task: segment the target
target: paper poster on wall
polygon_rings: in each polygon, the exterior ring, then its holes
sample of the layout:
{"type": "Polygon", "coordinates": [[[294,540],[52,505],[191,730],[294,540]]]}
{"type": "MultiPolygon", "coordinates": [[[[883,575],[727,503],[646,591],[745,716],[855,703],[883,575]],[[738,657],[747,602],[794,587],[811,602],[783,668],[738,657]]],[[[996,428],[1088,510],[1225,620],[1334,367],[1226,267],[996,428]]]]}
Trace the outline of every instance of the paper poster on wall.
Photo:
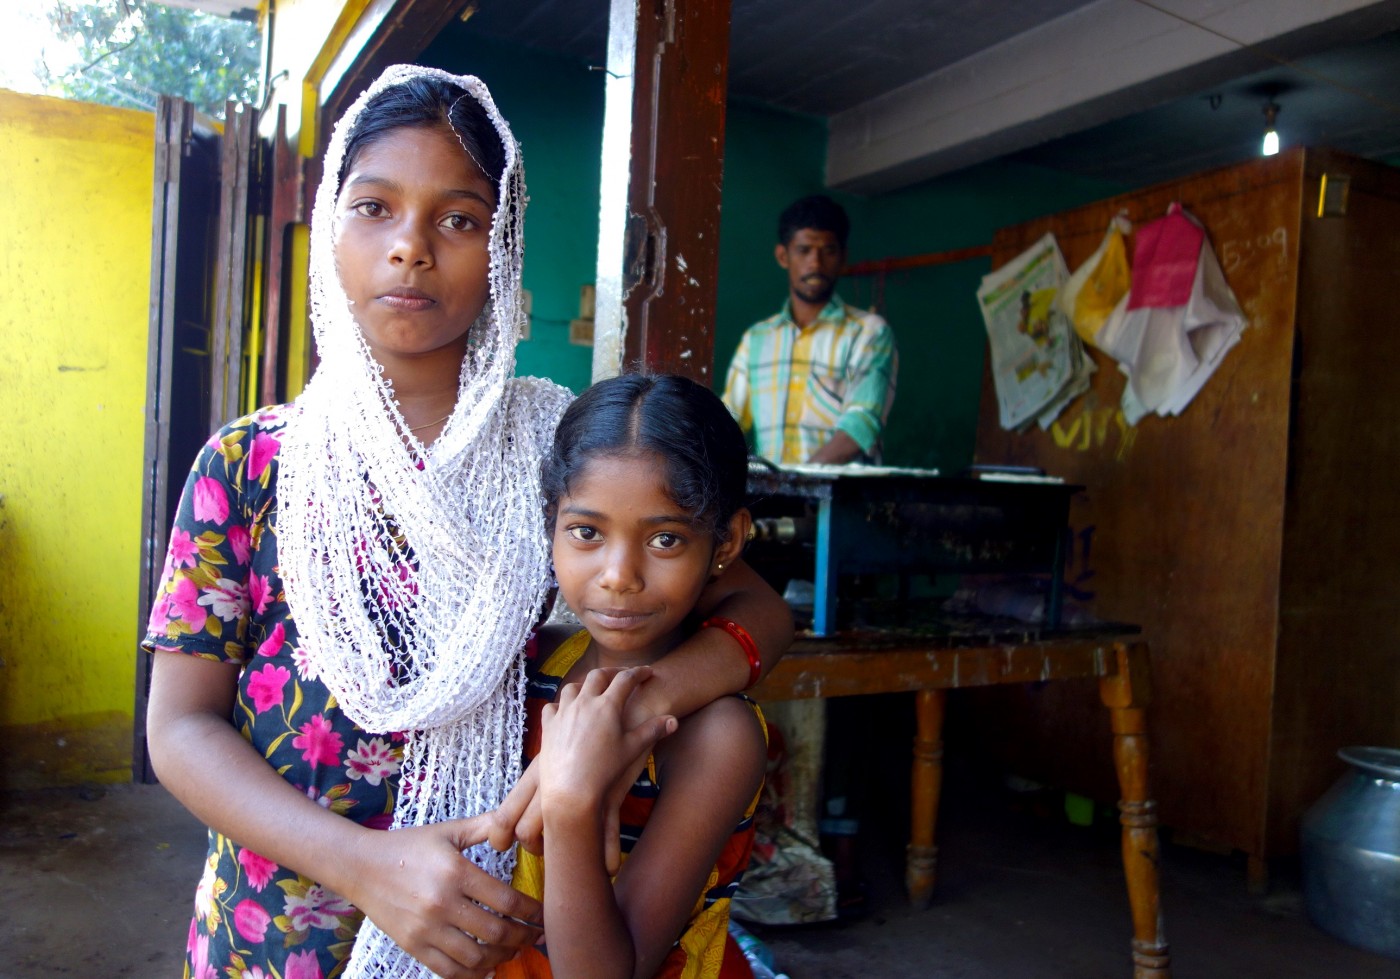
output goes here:
{"type": "Polygon", "coordinates": [[[1000,422],[1005,429],[1016,429],[1036,420],[1045,428],[1068,402],[1087,388],[1092,367],[1068,321],[1054,300],[1068,278],[1068,269],[1052,233],[1047,234],[1015,259],[983,278],[977,295],[990,343],[992,373],[998,401],[1000,422]]]}

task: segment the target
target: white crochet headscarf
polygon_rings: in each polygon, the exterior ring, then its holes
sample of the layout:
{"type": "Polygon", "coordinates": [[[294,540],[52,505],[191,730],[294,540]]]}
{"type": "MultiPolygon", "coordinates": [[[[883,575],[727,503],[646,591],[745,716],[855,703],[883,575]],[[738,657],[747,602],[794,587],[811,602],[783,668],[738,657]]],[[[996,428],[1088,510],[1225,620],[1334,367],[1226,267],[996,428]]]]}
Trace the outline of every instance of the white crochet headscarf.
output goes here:
{"type": "MultiPolygon", "coordinates": [[[[522,230],[525,191],[518,145],[481,80],[416,66],[395,66],[387,70],[338,121],[326,154],[311,227],[310,282],[313,329],[321,360],[284,434],[279,482],[279,553],[287,597],[306,655],[345,713],[366,731],[407,735],[394,828],[472,815],[496,808],[519,775],[523,721],[523,677],[519,659],[545,594],[548,563],[538,468],[569,394],[548,382],[513,378],[514,348],[525,314],[521,298],[522,230]],[[450,81],[478,101],[494,125],[506,153],[490,240],[490,301],[472,328],[455,407],[436,443],[426,448],[409,431],[391,388],[365,342],[335,268],[335,209],[346,142],[369,99],[388,87],[425,75],[450,81]]],[[[368,920],[364,923],[346,977],[431,975],[368,920]]],[[[468,853],[485,870],[506,880],[514,858],[480,845],[468,853]]]]}

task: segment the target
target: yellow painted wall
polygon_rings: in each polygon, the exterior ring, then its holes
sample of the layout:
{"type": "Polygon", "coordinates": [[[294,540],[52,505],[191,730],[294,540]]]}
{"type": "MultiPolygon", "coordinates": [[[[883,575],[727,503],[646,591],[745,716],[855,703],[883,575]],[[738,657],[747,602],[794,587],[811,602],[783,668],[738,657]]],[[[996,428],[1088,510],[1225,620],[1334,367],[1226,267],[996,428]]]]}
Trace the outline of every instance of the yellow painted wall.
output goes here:
{"type": "Polygon", "coordinates": [[[153,167],[153,117],[145,113],[0,91],[0,171],[10,192],[0,233],[0,565],[0,788],[124,780],[130,777],[137,629],[138,575],[153,167]]]}

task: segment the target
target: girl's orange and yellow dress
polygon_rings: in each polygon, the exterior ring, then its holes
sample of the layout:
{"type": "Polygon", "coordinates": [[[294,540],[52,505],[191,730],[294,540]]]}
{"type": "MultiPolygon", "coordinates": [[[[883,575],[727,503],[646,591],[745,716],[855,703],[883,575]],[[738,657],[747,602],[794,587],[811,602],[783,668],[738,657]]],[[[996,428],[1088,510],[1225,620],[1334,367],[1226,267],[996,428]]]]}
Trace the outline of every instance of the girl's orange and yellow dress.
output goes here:
{"type": "MultiPolygon", "coordinates": [[[[753,814],[760,795],[756,792],[742,819],[729,838],[694,905],[689,922],[657,972],[656,979],[752,979],[752,972],[739,948],[728,935],[730,901],[749,862],[754,836],[753,814]]],[[[531,668],[527,684],[527,711],[526,757],[531,759],[539,751],[541,710],[555,699],[563,678],[587,648],[590,635],[582,630],[565,640],[545,662],[531,668]]],[[[623,863],[642,832],[662,788],[657,781],[654,758],[648,758],[647,765],[631,788],[621,808],[621,847],[623,863]]],[[[547,955],[538,948],[531,948],[495,970],[496,979],[553,979],[547,955]]],[[[543,895],[544,870],[542,858],[521,849],[513,883],[517,889],[538,899],[543,895]]],[[[750,702],[762,723],[761,709],[750,702]]]]}

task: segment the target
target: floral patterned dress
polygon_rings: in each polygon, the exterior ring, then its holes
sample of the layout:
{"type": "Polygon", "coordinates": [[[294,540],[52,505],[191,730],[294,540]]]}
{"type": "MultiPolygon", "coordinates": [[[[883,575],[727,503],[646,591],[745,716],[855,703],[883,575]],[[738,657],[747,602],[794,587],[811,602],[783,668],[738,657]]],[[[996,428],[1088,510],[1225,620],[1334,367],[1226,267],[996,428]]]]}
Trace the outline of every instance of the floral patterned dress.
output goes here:
{"type": "MultiPolygon", "coordinates": [[[[189,476],[170,537],[169,551],[143,648],[172,651],[241,666],[232,724],[284,778],[323,806],[369,827],[388,828],[396,800],[402,749],[399,736],[363,731],[342,713],[301,650],[278,572],[276,490],[280,439],[292,406],[267,408],[227,425],[206,443],[189,476]]],[[[339,974],[348,958],[363,915],[344,898],[211,830],[208,854],[196,893],[185,976],[197,979],[321,979],[339,974]]]]}

